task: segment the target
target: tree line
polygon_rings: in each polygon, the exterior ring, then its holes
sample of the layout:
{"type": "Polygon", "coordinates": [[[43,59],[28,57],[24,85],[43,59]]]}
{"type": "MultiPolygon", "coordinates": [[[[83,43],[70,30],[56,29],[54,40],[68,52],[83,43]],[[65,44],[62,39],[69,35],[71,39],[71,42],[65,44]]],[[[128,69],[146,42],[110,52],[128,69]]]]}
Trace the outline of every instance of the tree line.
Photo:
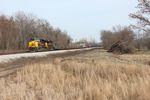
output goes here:
{"type": "Polygon", "coordinates": [[[120,41],[128,48],[132,49],[136,49],[141,50],[146,49],[150,50],[150,1],[148,0],[138,0],[138,4],[136,8],[137,8],[137,12],[131,13],[129,14],[130,18],[135,19],[137,22],[137,24],[124,27],[125,26],[118,26],[114,28],[111,30],[105,30],[101,31],[101,37],[102,45],[107,49],[111,47],[111,45],[112,45],[117,42],[120,41]]]}
{"type": "Polygon", "coordinates": [[[14,15],[15,16],[11,16],[1,15],[0,18],[0,50],[12,50],[27,49],[27,45],[29,40],[32,38],[41,38],[53,41],[55,44],[57,48],[67,48],[67,47],[71,41],[71,39],[67,32],[63,31],[58,28],[55,28],[52,26],[50,24],[47,20],[39,18],[31,14],[26,14],[23,12],[19,12],[14,15]]]}

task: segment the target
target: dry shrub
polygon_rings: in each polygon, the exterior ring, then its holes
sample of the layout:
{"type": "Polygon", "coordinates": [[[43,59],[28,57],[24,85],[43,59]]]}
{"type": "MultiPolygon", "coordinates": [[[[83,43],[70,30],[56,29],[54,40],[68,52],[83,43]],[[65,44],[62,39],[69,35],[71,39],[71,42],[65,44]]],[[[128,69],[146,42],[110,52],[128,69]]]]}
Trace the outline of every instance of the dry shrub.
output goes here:
{"type": "Polygon", "coordinates": [[[77,57],[66,58],[62,59],[63,58],[58,58],[53,61],[45,63],[40,62],[36,64],[31,64],[27,65],[23,70],[17,72],[16,76],[11,76],[6,78],[0,79],[0,98],[3,100],[149,100],[150,96],[150,70],[148,65],[140,64],[141,68],[137,63],[127,61],[128,63],[124,60],[126,57],[121,55],[122,60],[117,59],[119,58],[114,58],[109,55],[108,60],[106,55],[100,58],[98,57],[92,58],[94,57],[89,57],[89,59],[82,57],[77,58],[77,57]]]}

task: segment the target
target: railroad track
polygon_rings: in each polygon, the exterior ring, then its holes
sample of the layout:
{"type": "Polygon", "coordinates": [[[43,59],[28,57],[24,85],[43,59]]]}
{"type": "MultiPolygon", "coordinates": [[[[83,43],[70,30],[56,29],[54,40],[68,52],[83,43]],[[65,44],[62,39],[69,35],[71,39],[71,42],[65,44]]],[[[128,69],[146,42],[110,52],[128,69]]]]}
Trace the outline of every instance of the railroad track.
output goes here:
{"type": "Polygon", "coordinates": [[[64,50],[53,51],[39,52],[34,52],[18,53],[14,54],[0,55],[0,78],[11,74],[15,72],[17,72],[15,71],[23,67],[25,63],[26,61],[26,63],[32,60],[33,60],[32,58],[35,58],[34,61],[35,59],[35,62],[37,57],[37,59],[40,58],[49,56],[54,55],[58,57],[64,55],[64,56],[69,54],[70,55],[81,53],[85,52],[86,51],[94,50],[95,49],[99,49],[97,48],[85,48],[83,49],[64,50]]]}
{"type": "Polygon", "coordinates": [[[50,51],[38,52],[27,52],[29,51],[24,52],[7,54],[0,55],[0,63],[5,63],[10,62],[16,60],[20,58],[24,58],[35,57],[44,57],[50,54],[57,54],[69,52],[78,51],[82,51],[94,49],[96,48],[84,48],[82,49],[77,49],[63,50],[50,51]]]}
{"type": "MultiPolygon", "coordinates": [[[[27,53],[31,53],[42,52],[46,52],[50,51],[48,52],[52,51],[56,51],[69,50],[67,51],[72,50],[76,50],[85,49],[89,49],[87,48],[75,48],[73,49],[61,49],[49,50],[45,50],[33,51],[27,50],[13,51],[7,51],[9,52],[5,51],[1,51],[0,53],[0,57],[1,55],[5,55],[16,54],[27,53]]],[[[91,47],[94,48],[101,48],[99,47],[91,47]]]]}

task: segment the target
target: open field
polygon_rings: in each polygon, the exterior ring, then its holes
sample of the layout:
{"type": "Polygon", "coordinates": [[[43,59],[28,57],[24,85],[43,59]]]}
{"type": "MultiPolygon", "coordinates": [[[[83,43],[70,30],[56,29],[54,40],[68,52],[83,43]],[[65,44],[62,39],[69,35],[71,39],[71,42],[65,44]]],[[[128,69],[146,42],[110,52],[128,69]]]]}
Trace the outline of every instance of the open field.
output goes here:
{"type": "Polygon", "coordinates": [[[37,61],[36,63],[30,62],[21,66],[25,66],[24,68],[9,76],[0,79],[0,100],[149,100],[150,96],[150,54],[148,53],[143,54],[141,53],[129,55],[117,55],[109,54],[102,50],[95,50],[87,52],[78,54],[72,56],[70,55],[66,56],[56,57],[53,59],[47,58],[41,61],[37,61]]]}

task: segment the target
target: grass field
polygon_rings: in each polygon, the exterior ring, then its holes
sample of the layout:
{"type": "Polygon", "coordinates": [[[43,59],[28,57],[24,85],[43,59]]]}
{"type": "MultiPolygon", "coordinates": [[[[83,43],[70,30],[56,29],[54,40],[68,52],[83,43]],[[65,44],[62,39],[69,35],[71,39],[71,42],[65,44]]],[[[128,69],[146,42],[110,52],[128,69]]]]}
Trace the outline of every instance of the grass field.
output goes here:
{"type": "Polygon", "coordinates": [[[100,50],[95,50],[73,56],[59,57],[52,60],[47,59],[43,61],[35,63],[30,63],[26,64],[24,68],[16,73],[7,77],[0,79],[0,100],[149,100],[150,96],[150,53],[144,53],[146,54],[141,53],[128,55],[117,55],[109,54],[104,51],[100,50]]]}

